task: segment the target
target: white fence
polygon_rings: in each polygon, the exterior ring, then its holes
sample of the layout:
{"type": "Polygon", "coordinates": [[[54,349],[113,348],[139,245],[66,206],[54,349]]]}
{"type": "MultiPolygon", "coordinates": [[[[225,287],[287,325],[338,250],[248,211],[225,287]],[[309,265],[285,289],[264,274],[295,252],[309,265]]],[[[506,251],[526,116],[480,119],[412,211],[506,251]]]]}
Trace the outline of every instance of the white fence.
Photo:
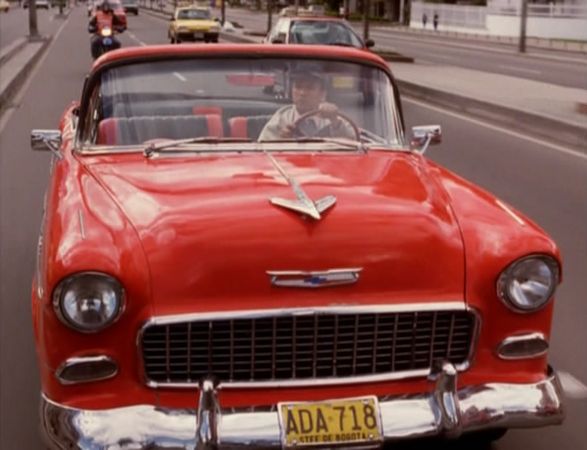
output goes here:
{"type": "Polygon", "coordinates": [[[480,6],[457,5],[430,3],[412,2],[411,9],[411,26],[417,26],[416,23],[423,27],[422,20],[424,13],[427,17],[427,28],[433,28],[432,20],[435,14],[438,14],[439,22],[443,28],[449,27],[478,28],[484,29],[486,26],[486,16],[487,8],[480,6]]]}
{"type": "MultiPolygon", "coordinates": [[[[587,18],[587,5],[567,4],[561,4],[551,3],[549,4],[528,4],[528,17],[574,18],[587,18]]],[[[490,14],[499,15],[514,15],[518,16],[522,13],[520,11],[521,5],[518,3],[514,5],[489,5],[486,11],[490,14]]]]}
{"type": "MultiPolygon", "coordinates": [[[[438,29],[442,31],[451,31],[484,34],[496,36],[519,36],[520,30],[520,1],[514,0],[514,4],[492,3],[487,6],[454,5],[431,3],[413,2],[411,8],[410,27],[415,28],[421,28],[433,29],[433,15],[438,14],[439,20],[438,29]],[[425,28],[422,19],[425,13],[427,18],[427,23],[425,28]]],[[[587,41],[587,4],[551,4],[528,4],[527,36],[541,38],[587,41]]]]}

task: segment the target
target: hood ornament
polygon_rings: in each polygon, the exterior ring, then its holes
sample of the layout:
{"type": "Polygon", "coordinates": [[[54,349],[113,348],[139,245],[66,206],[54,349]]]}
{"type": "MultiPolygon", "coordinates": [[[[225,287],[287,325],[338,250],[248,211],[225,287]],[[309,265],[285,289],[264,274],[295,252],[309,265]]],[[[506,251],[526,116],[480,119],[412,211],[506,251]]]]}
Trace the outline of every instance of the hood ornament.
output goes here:
{"type": "Polygon", "coordinates": [[[343,268],[341,269],[334,269],[322,271],[268,271],[266,272],[270,277],[272,286],[287,287],[314,288],[319,288],[344,285],[357,283],[362,268],[343,268]]]}
{"type": "Polygon", "coordinates": [[[301,213],[309,216],[316,220],[321,220],[321,213],[333,206],[336,202],[336,197],[332,195],[325,196],[313,202],[303,190],[297,181],[287,174],[281,166],[270,153],[266,154],[274,166],[290,185],[295,193],[297,200],[291,200],[275,197],[270,198],[270,202],[275,205],[301,213]]]}

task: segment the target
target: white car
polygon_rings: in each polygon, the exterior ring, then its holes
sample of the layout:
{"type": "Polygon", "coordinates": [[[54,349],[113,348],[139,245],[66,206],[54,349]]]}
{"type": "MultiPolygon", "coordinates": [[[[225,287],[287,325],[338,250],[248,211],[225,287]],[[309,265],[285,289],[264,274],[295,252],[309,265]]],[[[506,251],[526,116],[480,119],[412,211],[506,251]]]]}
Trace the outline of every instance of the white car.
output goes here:
{"type": "MultiPolygon", "coordinates": [[[[47,0],[32,0],[36,2],[35,3],[37,9],[43,8],[48,10],[50,8],[49,1],[47,0]]],[[[23,8],[28,8],[29,1],[24,1],[23,4],[23,8]]]]}

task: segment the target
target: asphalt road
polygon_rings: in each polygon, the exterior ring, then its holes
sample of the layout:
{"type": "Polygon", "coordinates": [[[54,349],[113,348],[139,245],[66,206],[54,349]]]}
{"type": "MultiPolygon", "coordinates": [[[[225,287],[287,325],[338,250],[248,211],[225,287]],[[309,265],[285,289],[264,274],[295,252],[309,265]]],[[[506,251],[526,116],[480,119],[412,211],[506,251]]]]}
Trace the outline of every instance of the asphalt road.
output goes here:
{"type": "MultiPolygon", "coordinates": [[[[554,237],[560,245],[564,259],[564,281],[559,291],[551,341],[550,357],[553,365],[564,373],[566,380],[568,418],[562,426],[528,431],[512,431],[492,448],[500,450],[532,449],[537,450],[585,450],[587,446],[584,421],[587,416],[587,398],[577,398],[586,393],[570,382],[569,373],[583,384],[587,383],[587,362],[585,347],[587,340],[587,309],[584,302],[587,297],[587,166],[587,158],[567,153],[561,148],[544,146],[519,135],[405,100],[404,107],[408,124],[443,124],[444,143],[429,150],[429,156],[459,174],[480,184],[531,217],[554,237]]],[[[0,450],[36,450],[42,448],[37,431],[37,407],[39,396],[39,385],[30,318],[30,289],[44,193],[49,173],[49,153],[32,153],[29,147],[29,133],[32,128],[56,128],[61,114],[70,101],[79,97],[84,77],[91,63],[84,7],[78,7],[66,22],[62,31],[54,40],[20,96],[15,99],[16,108],[7,112],[0,121],[0,450]]],[[[124,46],[166,42],[166,21],[142,14],[129,19],[129,30],[121,36],[124,46]]],[[[477,446],[431,441],[425,448],[477,450],[477,446]]],[[[402,446],[393,448],[422,448],[417,446],[402,446]]]]}
{"type": "MultiPolygon", "coordinates": [[[[552,52],[539,49],[529,49],[527,55],[520,55],[514,46],[510,46],[476,40],[455,39],[442,36],[417,35],[383,28],[371,27],[370,37],[374,39],[377,47],[390,48],[402,54],[415,58],[417,63],[429,63],[455,66],[512,76],[565,86],[587,89],[587,59],[584,54],[574,54],[562,51],[552,52]]],[[[227,21],[235,21],[247,29],[264,32],[267,28],[267,14],[239,8],[226,8],[226,17],[227,21]]],[[[357,32],[362,36],[362,24],[353,25],[357,32]]]]}

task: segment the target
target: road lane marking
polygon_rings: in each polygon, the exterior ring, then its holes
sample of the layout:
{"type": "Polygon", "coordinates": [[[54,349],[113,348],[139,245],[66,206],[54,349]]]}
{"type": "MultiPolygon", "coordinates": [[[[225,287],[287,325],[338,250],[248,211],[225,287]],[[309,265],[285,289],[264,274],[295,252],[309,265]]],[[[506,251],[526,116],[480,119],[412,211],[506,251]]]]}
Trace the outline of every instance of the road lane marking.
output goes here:
{"type": "Polygon", "coordinates": [[[422,102],[406,95],[402,97],[402,101],[413,104],[462,120],[466,121],[521,139],[549,148],[562,153],[582,159],[587,161],[587,154],[559,145],[552,143],[518,132],[510,130],[501,126],[491,124],[487,122],[469,117],[462,114],[458,113],[422,102]]]}
{"type": "Polygon", "coordinates": [[[181,74],[177,72],[173,72],[173,75],[177,77],[180,81],[185,82],[187,81],[187,79],[181,75],[181,74]]]}
{"type": "Polygon", "coordinates": [[[562,386],[563,390],[568,397],[575,399],[587,399],[587,386],[568,372],[558,371],[558,376],[562,386]]]}
{"type": "Polygon", "coordinates": [[[128,33],[129,37],[142,46],[147,46],[147,44],[136,37],[133,33],[129,32],[128,33]]]}
{"type": "Polygon", "coordinates": [[[518,67],[505,65],[498,65],[498,67],[508,70],[520,72],[533,74],[540,75],[542,74],[542,71],[518,67]]]}

